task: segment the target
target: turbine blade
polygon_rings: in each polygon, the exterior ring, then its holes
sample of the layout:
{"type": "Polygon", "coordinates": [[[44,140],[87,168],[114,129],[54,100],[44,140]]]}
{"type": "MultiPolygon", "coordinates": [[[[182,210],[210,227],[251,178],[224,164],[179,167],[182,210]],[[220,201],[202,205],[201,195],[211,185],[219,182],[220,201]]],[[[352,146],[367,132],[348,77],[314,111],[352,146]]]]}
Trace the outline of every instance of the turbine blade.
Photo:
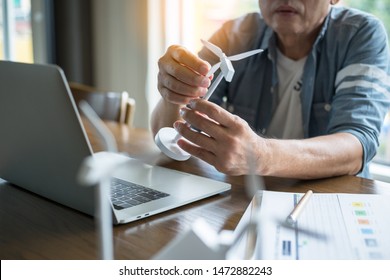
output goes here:
{"type": "Polygon", "coordinates": [[[234,61],[240,60],[256,54],[264,51],[261,49],[258,49],[250,51],[235,55],[231,56],[228,57],[229,60],[234,61]]]}
{"type": "Polygon", "coordinates": [[[219,57],[222,57],[223,55],[223,53],[221,49],[217,46],[209,42],[202,39],[201,40],[202,44],[216,55],[219,57]]]}
{"type": "Polygon", "coordinates": [[[217,62],[219,63],[214,64],[209,71],[206,76],[207,77],[209,77],[216,72],[219,67],[220,67],[221,63],[222,62],[217,62]]]}
{"type": "Polygon", "coordinates": [[[204,100],[208,100],[215,90],[219,84],[222,80],[224,76],[222,72],[220,72],[218,76],[215,79],[209,88],[206,94],[203,98],[204,100]]]}

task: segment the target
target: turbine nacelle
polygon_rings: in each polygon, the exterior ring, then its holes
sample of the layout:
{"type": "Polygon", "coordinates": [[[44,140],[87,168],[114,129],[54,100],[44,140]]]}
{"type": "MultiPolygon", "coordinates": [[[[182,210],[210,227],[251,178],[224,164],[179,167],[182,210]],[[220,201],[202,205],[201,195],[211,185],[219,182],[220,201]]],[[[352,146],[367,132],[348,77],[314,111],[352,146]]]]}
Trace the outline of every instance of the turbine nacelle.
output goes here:
{"type": "Polygon", "coordinates": [[[223,75],[223,76],[227,82],[231,82],[235,72],[234,68],[231,62],[232,61],[237,61],[248,57],[254,55],[263,51],[262,49],[258,49],[231,56],[226,56],[221,49],[217,46],[207,41],[203,40],[201,40],[202,44],[213,53],[217,56],[219,57],[220,61],[211,67],[210,71],[207,75],[208,77],[215,73],[220,68],[223,75]]]}
{"type": "Polygon", "coordinates": [[[226,81],[229,82],[231,82],[235,72],[234,68],[231,61],[227,58],[225,54],[223,54],[223,56],[221,59],[221,61],[220,68],[226,81]]]}

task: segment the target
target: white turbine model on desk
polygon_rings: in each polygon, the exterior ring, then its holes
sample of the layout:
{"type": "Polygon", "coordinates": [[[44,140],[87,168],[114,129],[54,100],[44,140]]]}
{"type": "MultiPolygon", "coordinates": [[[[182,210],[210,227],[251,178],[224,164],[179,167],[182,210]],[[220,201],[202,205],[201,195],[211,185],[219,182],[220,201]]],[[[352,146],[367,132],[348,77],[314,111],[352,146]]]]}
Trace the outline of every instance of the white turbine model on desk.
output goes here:
{"type": "Polygon", "coordinates": [[[159,260],[196,260],[251,259],[259,258],[258,249],[261,245],[259,237],[259,232],[261,221],[260,213],[263,191],[265,187],[262,177],[256,175],[255,171],[255,162],[252,151],[249,146],[246,149],[247,160],[250,169],[245,181],[245,187],[248,197],[252,199],[249,219],[242,217],[238,225],[234,231],[228,230],[215,231],[205,219],[199,218],[183,233],[177,236],[173,239],[156,254],[152,259],[159,260]]]}
{"type": "MultiPolygon", "coordinates": [[[[205,40],[201,40],[204,46],[220,58],[221,61],[212,66],[210,70],[206,76],[209,77],[215,73],[219,69],[222,71],[219,74],[215,79],[215,80],[209,88],[206,94],[203,98],[204,100],[208,100],[224,77],[227,82],[231,82],[235,72],[234,68],[231,61],[237,61],[248,57],[254,55],[263,51],[262,49],[258,49],[235,55],[227,57],[219,47],[205,40]]],[[[164,127],[156,134],[155,138],[155,142],[161,151],[166,155],[171,158],[175,160],[182,161],[189,159],[191,155],[183,150],[177,145],[177,141],[182,137],[174,128],[168,127],[164,127]]]]}
{"type": "Polygon", "coordinates": [[[98,157],[90,156],[84,160],[80,168],[78,176],[78,181],[83,185],[89,187],[97,185],[95,200],[96,209],[95,210],[95,222],[98,229],[98,233],[100,249],[100,258],[106,260],[110,260],[114,259],[113,239],[112,220],[111,203],[109,199],[110,195],[110,179],[114,171],[121,167],[122,165],[129,164],[129,158],[124,157],[119,159],[110,157],[110,153],[118,153],[115,137],[112,134],[89,104],[85,101],[80,101],[79,106],[81,111],[90,123],[99,136],[103,143],[107,152],[98,157]]]}

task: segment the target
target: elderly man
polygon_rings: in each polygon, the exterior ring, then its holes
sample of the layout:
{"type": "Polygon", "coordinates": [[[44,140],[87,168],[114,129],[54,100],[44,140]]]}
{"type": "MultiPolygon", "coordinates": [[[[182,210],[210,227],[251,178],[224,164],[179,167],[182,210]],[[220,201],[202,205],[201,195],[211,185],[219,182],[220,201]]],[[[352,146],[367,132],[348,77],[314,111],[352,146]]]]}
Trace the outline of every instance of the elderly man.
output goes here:
{"type": "Polygon", "coordinates": [[[162,97],[152,114],[152,129],[155,134],[162,127],[173,126],[184,137],[177,142],[182,149],[214,166],[217,170],[230,175],[243,175],[255,170],[258,175],[300,178],[320,178],[347,174],[368,177],[368,164],[375,155],[382,123],[389,106],[389,53],[387,37],[383,25],[373,16],[351,9],[333,6],[339,0],[259,0],[261,14],[255,13],[225,23],[223,27],[213,35],[210,41],[221,48],[227,56],[258,48],[265,49],[262,53],[241,61],[234,63],[235,75],[231,83],[223,81],[209,101],[201,100],[210,84],[210,79],[205,75],[218,58],[206,49],[202,49],[198,58],[181,46],[171,46],[159,61],[158,88],[162,97]],[[189,125],[199,128],[204,134],[191,130],[189,125]],[[248,160],[248,150],[249,146],[252,159],[248,160]]]}

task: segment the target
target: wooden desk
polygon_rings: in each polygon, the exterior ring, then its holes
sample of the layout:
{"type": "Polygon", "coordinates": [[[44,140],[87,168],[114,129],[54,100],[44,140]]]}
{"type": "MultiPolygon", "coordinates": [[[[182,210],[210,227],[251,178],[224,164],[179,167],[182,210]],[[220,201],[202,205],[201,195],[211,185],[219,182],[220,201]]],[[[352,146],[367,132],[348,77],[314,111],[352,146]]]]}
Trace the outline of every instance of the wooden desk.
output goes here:
{"type": "MultiPolygon", "coordinates": [[[[231,191],[173,210],[141,220],[124,225],[114,226],[114,246],[116,259],[149,259],[175,237],[186,229],[199,217],[206,219],[215,230],[235,228],[250,201],[245,193],[244,182],[244,177],[228,177],[218,172],[212,167],[194,158],[184,162],[177,162],[170,160],[161,154],[154,144],[150,133],[142,129],[131,129],[127,126],[114,123],[107,123],[111,130],[116,136],[120,150],[126,152],[135,157],[144,158],[147,162],[231,183],[233,187],[231,191]]],[[[95,259],[99,257],[93,218],[6,183],[0,179],[0,259],[95,259]]],[[[390,193],[390,184],[349,176],[328,179],[305,181],[265,177],[265,183],[268,190],[295,192],[304,192],[309,188],[317,192],[374,193],[390,193]]],[[[95,149],[99,151],[99,144],[97,140],[90,141],[95,149]]]]}

